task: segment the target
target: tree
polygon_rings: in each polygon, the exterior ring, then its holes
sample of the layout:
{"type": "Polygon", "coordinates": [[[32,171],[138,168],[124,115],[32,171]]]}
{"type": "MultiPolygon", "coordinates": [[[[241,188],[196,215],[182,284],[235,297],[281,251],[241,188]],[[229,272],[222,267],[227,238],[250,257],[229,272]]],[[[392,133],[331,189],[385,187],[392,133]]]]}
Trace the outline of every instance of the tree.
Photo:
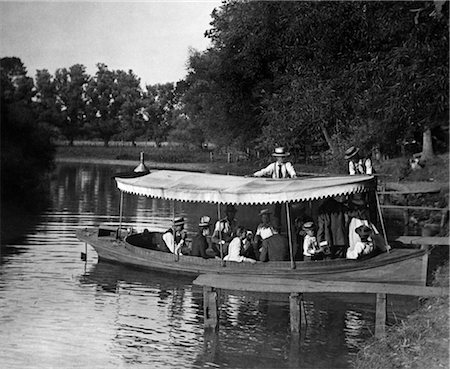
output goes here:
{"type": "Polygon", "coordinates": [[[72,146],[75,138],[79,137],[84,132],[87,115],[86,108],[86,89],[89,78],[84,65],[76,64],[67,69],[62,67],[55,72],[55,84],[58,97],[58,106],[64,117],[61,122],[59,127],[61,132],[69,141],[69,145],[72,146]]]}
{"type": "Polygon", "coordinates": [[[1,84],[1,99],[0,103],[1,111],[1,146],[2,150],[1,161],[1,184],[2,200],[13,199],[22,200],[39,189],[45,188],[44,181],[47,173],[52,167],[55,148],[51,140],[51,135],[47,128],[39,124],[32,100],[33,94],[33,81],[28,75],[25,67],[19,58],[0,58],[1,84]]]}
{"type": "Polygon", "coordinates": [[[37,70],[35,81],[36,79],[35,87],[36,91],[35,100],[35,105],[37,114],[37,118],[40,123],[49,125],[49,129],[53,128],[60,127],[64,118],[62,113],[58,105],[58,97],[55,82],[53,76],[45,69],[42,70],[37,70]]]}
{"type": "Polygon", "coordinates": [[[87,103],[88,122],[86,126],[89,136],[102,138],[104,146],[108,146],[109,142],[113,136],[120,134],[119,112],[121,107],[121,103],[119,97],[120,92],[116,72],[109,70],[105,64],[100,63],[96,65],[98,69],[95,76],[89,80],[86,91],[87,103]]]}
{"type": "Polygon", "coordinates": [[[130,70],[127,72],[119,70],[116,73],[118,92],[116,100],[120,106],[118,113],[118,117],[120,125],[120,131],[119,135],[122,140],[130,141],[134,144],[137,137],[143,135],[145,131],[144,108],[143,93],[140,87],[140,79],[130,70]]]}
{"type": "Polygon", "coordinates": [[[176,116],[178,110],[175,92],[175,87],[173,83],[167,83],[165,84],[147,85],[144,103],[145,103],[145,113],[147,117],[147,134],[151,137],[158,143],[167,138],[169,131],[174,127],[176,116]]]}

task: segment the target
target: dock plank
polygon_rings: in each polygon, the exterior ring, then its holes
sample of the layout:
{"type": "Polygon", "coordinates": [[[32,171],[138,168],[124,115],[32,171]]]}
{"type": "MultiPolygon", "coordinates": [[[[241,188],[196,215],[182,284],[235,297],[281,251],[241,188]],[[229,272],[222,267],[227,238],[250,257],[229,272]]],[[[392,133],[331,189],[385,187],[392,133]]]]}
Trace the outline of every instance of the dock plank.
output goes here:
{"type": "Polygon", "coordinates": [[[405,244],[418,245],[444,245],[449,246],[450,244],[450,238],[448,237],[435,237],[413,236],[401,236],[396,239],[396,240],[405,244]]]}
{"type": "Polygon", "coordinates": [[[448,296],[448,288],[404,285],[402,284],[378,283],[334,281],[298,280],[283,278],[250,276],[246,275],[231,275],[209,274],[202,274],[192,283],[202,286],[209,286],[214,288],[239,291],[278,293],[325,293],[380,293],[400,295],[419,296],[427,297],[436,296],[448,296]]]}

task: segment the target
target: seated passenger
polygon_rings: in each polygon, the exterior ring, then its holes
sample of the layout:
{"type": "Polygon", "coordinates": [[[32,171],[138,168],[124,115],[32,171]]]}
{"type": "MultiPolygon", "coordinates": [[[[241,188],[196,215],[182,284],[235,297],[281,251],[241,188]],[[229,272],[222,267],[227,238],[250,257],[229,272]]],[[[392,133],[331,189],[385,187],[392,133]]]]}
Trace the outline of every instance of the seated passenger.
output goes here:
{"type": "Polygon", "coordinates": [[[205,259],[210,258],[214,258],[214,254],[213,256],[208,255],[207,250],[209,246],[207,238],[210,234],[210,216],[202,216],[199,223],[199,230],[197,235],[193,238],[192,242],[190,255],[193,256],[201,257],[205,259]]]}
{"type": "Polygon", "coordinates": [[[266,262],[267,261],[289,261],[289,249],[288,240],[284,237],[279,234],[274,234],[267,238],[262,241],[262,245],[260,257],[260,261],[266,262]]]}
{"type": "Polygon", "coordinates": [[[316,260],[322,260],[324,257],[324,253],[322,248],[320,247],[315,234],[315,226],[313,222],[307,222],[303,224],[303,229],[305,233],[303,244],[303,253],[305,261],[316,260]]]}
{"type": "Polygon", "coordinates": [[[257,244],[254,241],[253,232],[249,230],[247,230],[246,234],[246,238],[242,241],[243,245],[242,249],[241,254],[242,255],[249,258],[257,260],[259,259],[259,253],[257,244]]]}
{"type": "Polygon", "coordinates": [[[229,244],[234,237],[237,225],[237,222],[235,218],[235,215],[237,211],[234,205],[228,204],[225,209],[226,217],[223,218],[217,221],[215,225],[213,234],[211,239],[213,244],[213,248],[217,256],[221,256],[220,250],[222,247],[222,255],[226,255],[228,251],[229,244]]]}
{"type": "Polygon", "coordinates": [[[257,244],[259,249],[260,245],[261,247],[261,242],[266,239],[278,233],[276,229],[272,226],[271,221],[271,214],[270,210],[266,209],[262,209],[259,214],[262,222],[259,224],[256,230],[255,237],[255,241],[257,244]]]}
{"type": "Polygon", "coordinates": [[[357,241],[354,246],[348,249],[346,256],[349,259],[357,259],[361,258],[365,256],[369,256],[373,254],[375,249],[372,239],[370,237],[372,234],[372,229],[366,225],[362,225],[355,229],[355,232],[359,235],[360,241],[357,241]]]}
{"type": "Polygon", "coordinates": [[[247,232],[245,228],[239,226],[236,231],[236,235],[229,244],[228,253],[223,259],[227,261],[244,262],[256,263],[256,260],[242,256],[241,253],[243,247],[242,242],[247,236],[247,232]]]}
{"type": "Polygon", "coordinates": [[[170,252],[176,254],[180,253],[180,248],[185,244],[185,240],[188,235],[184,229],[184,218],[182,217],[175,219],[174,224],[174,228],[169,228],[162,236],[165,245],[163,245],[161,251],[170,252]],[[175,230],[175,236],[173,235],[175,230]]]}

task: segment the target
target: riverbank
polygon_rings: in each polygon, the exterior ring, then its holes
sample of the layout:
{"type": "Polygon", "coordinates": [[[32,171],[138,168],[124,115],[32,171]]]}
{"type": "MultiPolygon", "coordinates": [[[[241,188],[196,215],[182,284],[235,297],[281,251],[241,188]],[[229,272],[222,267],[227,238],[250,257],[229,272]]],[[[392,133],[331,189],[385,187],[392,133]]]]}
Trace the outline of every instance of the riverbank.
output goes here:
{"type": "MultiPolygon", "coordinates": [[[[422,302],[422,306],[404,321],[393,326],[388,330],[385,339],[371,339],[362,346],[354,362],[354,368],[359,369],[413,368],[422,369],[420,368],[435,369],[449,367],[449,297],[428,299],[422,302]]],[[[449,287],[449,262],[436,270],[433,286],[449,287]]]]}

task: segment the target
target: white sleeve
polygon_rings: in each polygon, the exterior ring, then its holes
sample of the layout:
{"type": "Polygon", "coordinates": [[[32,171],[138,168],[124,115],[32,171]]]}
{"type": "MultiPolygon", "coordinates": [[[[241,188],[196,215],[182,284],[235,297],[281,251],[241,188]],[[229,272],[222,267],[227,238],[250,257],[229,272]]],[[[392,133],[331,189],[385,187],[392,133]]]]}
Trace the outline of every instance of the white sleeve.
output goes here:
{"type": "Polygon", "coordinates": [[[373,174],[373,170],[372,163],[371,159],[367,158],[365,162],[366,174],[371,175],[373,174]]]}
{"type": "Polygon", "coordinates": [[[291,178],[296,178],[296,173],[294,168],[292,164],[293,163],[287,162],[286,165],[286,170],[288,174],[289,174],[291,178]]]}
{"type": "Polygon", "coordinates": [[[360,254],[361,254],[364,247],[363,243],[361,242],[357,242],[354,248],[350,249],[347,250],[347,254],[346,255],[347,259],[357,259],[360,254]]]}
{"type": "Polygon", "coordinates": [[[174,251],[174,238],[171,232],[166,232],[162,237],[166,245],[173,254],[174,251]]]}
{"type": "Polygon", "coordinates": [[[272,175],[274,167],[274,164],[272,163],[267,166],[267,167],[260,170],[254,173],[253,176],[258,177],[268,176],[272,175]]]}
{"type": "Polygon", "coordinates": [[[355,175],[356,173],[355,166],[353,162],[351,161],[349,161],[349,174],[351,175],[355,175]]]}

